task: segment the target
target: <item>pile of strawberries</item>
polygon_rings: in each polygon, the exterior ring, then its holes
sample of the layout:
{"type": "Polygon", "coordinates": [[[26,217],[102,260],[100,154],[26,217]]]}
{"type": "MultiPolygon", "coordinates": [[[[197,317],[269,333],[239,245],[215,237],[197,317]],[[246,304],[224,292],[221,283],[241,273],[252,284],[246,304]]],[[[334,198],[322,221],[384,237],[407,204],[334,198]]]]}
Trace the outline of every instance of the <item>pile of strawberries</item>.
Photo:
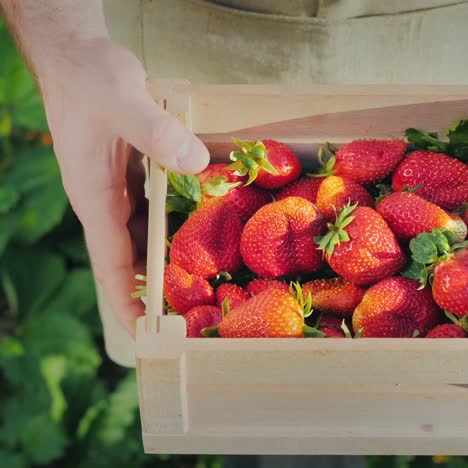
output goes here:
{"type": "Polygon", "coordinates": [[[230,153],[232,164],[214,163],[196,177],[170,174],[167,203],[170,222],[169,252],[164,279],[164,293],[169,313],[183,314],[187,324],[187,336],[256,337],[466,337],[468,330],[468,244],[466,240],[468,217],[468,164],[442,152],[410,146],[403,139],[383,140],[356,140],[337,150],[328,145],[319,151],[320,168],[306,175],[298,158],[286,144],[271,140],[252,142],[233,139],[239,149],[230,153]]]}

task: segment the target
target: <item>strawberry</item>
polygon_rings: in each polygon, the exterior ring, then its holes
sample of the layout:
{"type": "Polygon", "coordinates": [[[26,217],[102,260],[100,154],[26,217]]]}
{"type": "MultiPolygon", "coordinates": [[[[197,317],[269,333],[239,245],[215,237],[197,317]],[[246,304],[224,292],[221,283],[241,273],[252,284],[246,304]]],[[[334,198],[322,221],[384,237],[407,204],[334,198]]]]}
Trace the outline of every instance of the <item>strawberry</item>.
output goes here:
{"type": "Polygon", "coordinates": [[[406,259],[393,233],[380,215],[369,207],[359,207],[347,205],[341,211],[336,220],[335,224],[328,223],[329,231],[325,236],[315,238],[320,250],[324,251],[325,258],[333,270],[353,284],[360,286],[371,284],[396,273],[405,265],[406,259]]]}
{"type": "Polygon", "coordinates": [[[228,299],[230,309],[234,308],[241,303],[247,300],[251,297],[248,292],[239,286],[235,284],[226,283],[221,285],[220,285],[216,291],[216,302],[219,308],[221,307],[225,299],[228,299]]]}
{"type": "Polygon", "coordinates": [[[212,306],[208,306],[198,306],[193,308],[184,315],[186,322],[186,336],[191,338],[202,337],[201,330],[208,327],[216,326],[222,319],[222,313],[220,308],[212,306]]]}
{"type": "Polygon", "coordinates": [[[184,314],[194,307],[202,305],[210,305],[215,303],[215,297],[213,289],[209,283],[204,279],[198,276],[190,274],[180,267],[174,264],[170,264],[165,267],[164,274],[164,282],[163,287],[164,297],[172,308],[180,314],[184,314]]]}
{"type": "Polygon", "coordinates": [[[324,279],[314,280],[304,284],[302,288],[305,295],[310,292],[312,297],[312,306],[314,310],[324,311],[346,316],[351,316],[357,306],[361,301],[364,294],[365,290],[349,282],[342,278],[334,278],[332,279],[324,279]]]}
{"type": "Polygon", "coordinates": [[[405,142],[397,139],[391,140],[355,140],[350,143],[345,145],[334,154],[332,149],[329,144],[327,149],[333,153],[326,161],[325,149],[321,148],[318,155],[319,161],[322,168],[316,176],[323,176],[333,175],[340,176],[352,181],[363,184],[380,181],[392,171],[402,158],[405,153],[407,146],[405,142]]]}
{"type": "Polygon", "coordinates": [[[296,284],[296,297],[289,293],[276,289],[265,291],[255,296],[231,310],[225,315],[216,330],[206,330],[202,333],[209,335],[216,331],[221,337],[236,338],[251,338],[266,337],[270,338],[283,337],[301,337],[305,335],[316,336],[323,336],[323,334],[304,324],[304,317],[311,313],[310,298],[304,301],[299,288],[296,284]]]}
{"type": "Polygon", "coordinates": [[[468,315],[468,248],[466,247],[457,251],[450,257],[436,265],[434,269],[432,285],[432,290],[434,299],[440,307],[459,317],[468,315]]]}
{"type": "Polygon", "coordinates": [[[422,233],[410,241],[409,246],[412,256],[413,263],[405,270],[404,275],[413,279],[418,279],[423,287],[429,281],[432,285],[432,292],[434,299],[439,306],[452,314],[461,317],[468,315],[468,241],[456,243],[453,233],[440,229],[436,229],[429,233],[422,233]]]}
{"type": "Polygon", "coordinates": [[[272,197],[268,192],[253,186],[242,186],[247,180],[247,176],[242,177],[235,174],[233,170],[228,170],[228,164],[222,163],[211,164],[197,176],[201,184],[202,198],[202,203],[216,196],[223,196],[231,205],[233,210],[237,211],[244,223],[262,206],[272,201],[272,197]]]}
{"type": "Polygon", "coordinates": [[[429,332],[426,336],[426,338],[464,338],[467,336],[465,331],[461,327],[454,324],[443,324],[437,326],[431,330],[429,332]]]}
{"type": "Polygon", "coordinates": [[[295,197],[289,197],[285,199],[269,204],[258,210],[246,224],[241,237],[241,252],[243,260],[250,270],[262,277],[272,279],[291,274],[317,271],[323,266],[322,256],[312,241],[313,237],[323,233],[325,227],[323,219],[313,204],[303,198],[295,197]]]}
{"type": "Polygon", "coordinates": [[[377,207],[377,211],[385,220],[394,233],[401,239],[407,239],[412,238],[423,232],[430,232],[434,229],[439,228],[443,228],[453,232],[459,241],[464,240],[467,232],[467,227],[460,217],[448,214],[436,205],[426,200],[415,193],[407,192],[395,192],[383,198],[377,207]]]}
{"type": "Polygon", "coordinates": [[[252,295],[256,295],[264,291],[272,289],[278,289],[288,293],[290,287],[285,283],[281,281],[276,280],[260,279],[255,279],[248,283],[246,287],[246,291],[252,295]]]}
{"type": "Polygon", "coordinates": [[[350,180],[337,176],[329,176],[323,179],[318,190],[316,203],[317,207],[327,220],[334,220],[338,211],[349,203],[353,204],[357,203],[361,206],[365,206],[374,207],[374,200],[368,192],[360,185],[350,180]]]}
{"type": "Polygon", "coordinates": [[[239,247],[242,230],[242,223],[239,216],[223,198],[215,198],[208,201],[195,212],[188,219],[174,235],[170,251],[170,262],[184,268],[187,272],[200,276],[205,279],[212,279],[223,270],[232,273],[238,271],[242,265],[239,247]]]}
{"type": "Polygon", "coordinates": [[[393,277],[384,279],[367,290],[361,302],[356,309],[353,315],[353,331],[363,329],[363,337],[411,337],[418,333],[423,336],[436,325],[440,312],[432,297],[430,288],[426,287],[420,290],[418,282],[404,277],[393,277]]]}
{"type": "MultiPolygon", "coordinates": [[[[343,318],[336,315],[328,314],[324,314],[319,317],[316,327],[321,330],[324,329],[332,329],[338,331],[342,331],[341,327],[343,320],[343,318]]],[[[303,293],[307,294],[304,289],[305,284],[303,287],[303,293]]]]}
{"type": "Polygon", "coordinates": [[[256,142],[250,141],[244,141],[233,138],[234,143],[239,146],[240,150],[231,152],[230,159],[235,162],[228,166],[228,170],[234,170],[236,174],[242,176],[249,174],[247,185],[255,181],[256,186],[266,189],[278,189],[290,183],[296,179],[301,175],[302,169],[300,161],[291,149],[286,145],[277,141],[268,139],[256,142]]]}
{"type": "Polygon", "coordinates": [[[212,179],[220,178],[224,178],[226,183],[245,183],[247,180],[247,176],[241,176],[237,175],[234,171],[227,169],[229,165],[226,163],[212,163],[207,166],[204,170],[196,175],[200,182],[202,186],[207,183],[212,182],[216,182],[212,179]]]}
{"type": "Polygon", "coordinates": [[[224,197],[229,204],[232,210],[236,212],[240,216],[242,223],[246,223],[251,216],[263,206],[273,201],[270,193],[257,187],[251,186],[242,186],[232,190],[224,197]]]}
{"type": "Polygon", "coordinates": [[[308,177],[302,177],[281,189],[276,195],[276,199],[278,201],[291,196],[303,198],[315,204],[317,200],[317,194],[320,185],[322,181],[319,179],[308,177]]]}
{"type": "Polygon", "coordinates": [[[468,166],[462,162],[448,156],[442,153],[435,153],[428,151],[414,151],[403,160],[394,173],[392,181],[392,187],[394,191],[402,191],[406,187],[412,188],[422,184],[418,191],[418,195],[433,203],[448,210],[452,210],[461,206],[464,202],[468,201],[468,166]]]}
{"type": "Polygon", "coordinates": [[[325,336],[323,337],[328,338],[345,338],[344,332],[343,331],[331,328],[320,328],[320,330],[325,336]]]}

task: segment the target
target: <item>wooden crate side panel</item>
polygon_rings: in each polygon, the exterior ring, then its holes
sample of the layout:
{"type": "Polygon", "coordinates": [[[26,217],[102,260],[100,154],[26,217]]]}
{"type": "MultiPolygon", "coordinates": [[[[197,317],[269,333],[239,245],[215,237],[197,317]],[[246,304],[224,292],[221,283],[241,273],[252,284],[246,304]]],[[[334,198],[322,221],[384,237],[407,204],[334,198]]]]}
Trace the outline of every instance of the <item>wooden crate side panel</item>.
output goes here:
{"type": "Polygon", "coordinates": [[[466,388],[443,386],[351,386],[347,385],[337,386],[317,385],[295,386],[282,385],[258,386],[206,385],[188,386],[190,423],[186,435],[148,433],[144,431],[145,451],[158,453],[313,454],[468,454],[468,409],[465,404],[468,393],[466,388]]]}
{"type": "Polygon", "coordinates": [[[182,434],[187,431],[188,423],[188,407],[185,354],[183,354],[177,359],[168,359],[138,360],[137,365],[142,426],[144,432],[163,434],[182,434]]]}

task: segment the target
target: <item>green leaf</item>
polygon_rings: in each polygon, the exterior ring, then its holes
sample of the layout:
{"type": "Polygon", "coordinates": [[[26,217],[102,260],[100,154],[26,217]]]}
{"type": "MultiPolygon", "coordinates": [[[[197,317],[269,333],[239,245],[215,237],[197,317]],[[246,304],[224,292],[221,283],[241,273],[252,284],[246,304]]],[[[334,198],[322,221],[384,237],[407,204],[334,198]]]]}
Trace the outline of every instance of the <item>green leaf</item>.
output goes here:
{"type": "Polygon", "coordinates": [[[429,233],[425,233],[419,235],[415,238],[410,241],[410,249],[412,253],[412,258],[417,262],[424,264],[429,264],[437,260],[438,256],[437,246],[432,241],[429,233]]]}
{"type": "Polygon", "coordinates": [[[451,144],[468,144],[468,120],[461,120],[447,130],[446,134],[451,144]]]}
{"type": "Polygon", "coordinates": [[[133,422],[137,416],[138,408],[138,396],[135,371],[131,371],[125,378],[120,381],[116,389],[111,395],[98,430],[97,436],[104,445],[113,445],[118,443],[124,438],[126,430],[133,422]]]}
{"type": "Polygon", "coordinates": [[[448,144],[440,141],[434,133],[427,133],[421,130],[410,128],[405,130],[405,134],[409,142],[413,144],[417,148],[431,150],[429,151],[447,152],[448,144]]]}
{"type": "Polygon", "coordinates": [[[38,352],[43,355],[50,354],[62,354],[67,356],[67,378],[77,379],[94,376],[101,362],[101,358],[97,349],[92,340],[90,330],[76,318],[70,315],[69,311],[46,310],[41,313],[40,320],[32,317],[24,323],[24,336],[27,341],[31,343],[38,352]]]}
{"type": "Polygon", "coordinates": [[[99,400],[88,408],[81,419],[78,424],[76,435],[79,440],[83,439],[89,432],[93,424],[102,413],[107,407],[107,402],[104,400],[99,400]]]}
{"type": "Polygon", "coordinates": [[[0,466],[6,468],[27,468],[31,465],[25,454],[20,453],[6,450],[0,449],[0,466]]]}
{"type": "Polygon", "coordinates": [[[62,419],[67,407],[67,403],[61,388],[60,385],[66,373],[66,357],[63,355],[50,355],[43,358],[40,363],[40,369],[46,383],[50,392],[52,402],[50,410],[51,419],[56,422],[60,422],[62,419]]]}
{"type": "MultiPolygon", "coordinates": [[[[47,312],[65,313],[69,312],[78,317],[86,317],[90,312],[95,313],[97,304],[94,277],[91,268],[80,268],[69,272],[66,276],[64,281],[60,287],[47,303],[47,312]]],[[[37,311],[36,316],[40,315],[41,311],[37,311]]]]}
{"type": "Polygon", "coordinates": [[[21,439],[24,452],[27,453],[33,462],[39,464],[48,464],[59,458],[64,454],[68,441],[64,429],[53,422],[47,414],[41,414],[36,416],[31,417],[25,426],[24,426],[21,439]]]}
{"type": "Polygon", "coordinates": [[[2,274],[2,284],[3,288],[8,290],[9,302],[10,307],[22,315],[31,314],[47,300],[51,295],[62,283],[65,277],[65,264],[63,258],[56,255],[43,252],[38,252],[34,250],[23,250],[9,249],[4,257],[4,261],[1,272],[2,274]]]}
{"type": "Polygon", "coordinates": [[[432,242],[436,245],[438,253],[439,256],[444,254],[450,251],[450,245],[449,240],[445,234],[444,230],[440,229],[434,229],[430,234],[430,238],[432,242]]]}
{"type": "Polygon", "coordinates": [[[412,261],[407,269],[406,269],[402,272],[402,276],[412,279],[416,280],[420,280],[425,269],[424,265],[415,261],[412,261]]]}
{"type": "Polygon", "coordinates": [[[13,237],[17,230],[19,225],[20,215],[17,211],[11,211],[13,212],[0,216],[0,256],[3,254],[9,243],[9,242],[13,237]]]}
{"type": "Polygon", "coordinates": [[[170,196],[166,198],[166,213],[169,214],[175,212],[181,213],[185,214],[190,213],[196,209],[196,203],[192,200],[190,200],[181,196],[170,196]]]}
{"type": "Polygon", "coordinates": [[[0,215],[3,215],[7,213],[15,206],[19,199],[19,194],[17,190],[10,184],[0,184],[0,215]]]}
{"type": "Polygon", "coordinates": [[[60,223],[66,211],[68,204],[68,199],[60,182],[57,181],[37,190],[27,193],[24,197],[20,205],[20,216],[18,228],[15,234],[15,238],[22,243],[29,244],[34,243],[60,223]]]}
{"type": "Polygon", "coordinates": [[[168,179],[173,188],[184,198],[198,202],[201,200],[201,188],[199,180],[196,176],[192,175],[181,175],[168,171],[168,179]]]}
{"type": "Polygon", "coordinates": [[[56,183],[61,181],[60,169],[52,149],[40,146],[29,148],[20,153],[15,160],[15,164],[8,176],[8,182],[21,193],[26,193],[41,187],[56,183]]]}
{"type": "Polygon", "coordinates": [[[304,325],[303,334],[304,337],[313,338],[324,338],[325,336],[326,335],[322,332],[314,328],[307,325],[304,325]]]}
{"type": "Polygon", "coordinates": [[[67,237],[59,242],[58,247],[59,251],[63,254],[69,259],[75,262],[83,264],[89,264],[89,256],[84,237],[81,233],[79,235],[72,237],[67,237]]]}

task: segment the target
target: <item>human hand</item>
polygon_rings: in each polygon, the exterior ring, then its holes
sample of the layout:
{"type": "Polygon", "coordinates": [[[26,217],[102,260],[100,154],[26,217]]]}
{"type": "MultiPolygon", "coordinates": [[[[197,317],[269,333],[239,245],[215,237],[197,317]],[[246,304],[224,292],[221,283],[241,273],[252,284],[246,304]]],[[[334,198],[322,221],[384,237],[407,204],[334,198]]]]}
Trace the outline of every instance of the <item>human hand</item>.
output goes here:
{"type": "Polygon", "coordinates": [[[170,170],[182,173],[197,173],[208,163],[208,152],[201,142],[178,121],[163,110],[150,98],[145,86],[146,75],[138,60],[129,52],[107,39],[101,38],[77,42],[67,48],[66,56],[53,66],[42,69],[39,79],[55,150],[61,170],[63,183],[73,208],[83,225],[96,280],[102,287],[119,322],[134,336],[135,332],[135,319],[144,312],[142,303],[130,297],[135,288],[134,275],[144,269],[146,239],[146,214],[141,209],[145,202],[143,188],[144,173],[138,152],[145,154],[170,170]]]}

